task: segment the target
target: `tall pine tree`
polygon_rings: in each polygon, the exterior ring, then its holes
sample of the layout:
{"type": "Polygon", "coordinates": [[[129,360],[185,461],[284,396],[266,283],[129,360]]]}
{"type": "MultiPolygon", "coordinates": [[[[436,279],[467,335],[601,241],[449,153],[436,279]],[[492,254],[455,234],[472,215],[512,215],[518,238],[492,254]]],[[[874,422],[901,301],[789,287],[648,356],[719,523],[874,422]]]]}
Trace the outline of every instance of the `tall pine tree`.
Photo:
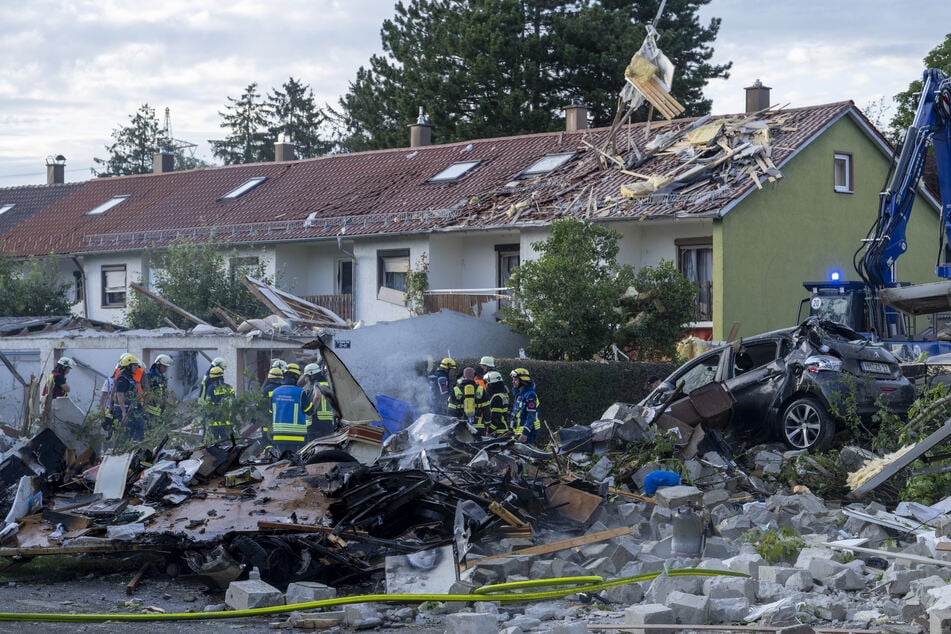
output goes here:
{"type": "Polygon", "coordinates": [[[270,161],[274,158],[274,139],[270,138],[270,117],[267,103],[258,92],[258,83],[251,83],[239,98],[227,97],[229,103],[224,113],[219,113],[223,119],[219,126],[230,131],[224,140],[209,140],[213,155],[228,165],[270,161]]]}
{"type": "Polygon", "coordinates": [[[272,121],[270,129],[272,139],[276,141],[282,133],[295,144],[298,157],[311,158],[328,153],[332,147],[331,143],[321,139],[320,129],[326,120],[326,116],[317,105],[311,88],[292,77],[283,84],[282,89],[273,89],[268,96],[269,115],[272,121]]]}
{"type": "Polygon", "coordinates": [[[104,168],[100,170],[93,168],[93,174],[102,177],[150,173],[153,169],[154,155],[160,148],[169,144],[169,139],[165,138],[154,108],[145,102],[130,118],[130,125],[113,129],[112,136],[115,142],[105,147],[110,155],[106,159],[94,158],[93,163],[104,168]]]}
{"type": "MultiPolygon", "coordinates": [[[[613,118],[624,69],[645,38],[645,24],[654,19],[660,0],[587,0],[580,2],[549,0],[412,0],[396,4],[396,17],[384,22],[381,37],[384,54],[371,57],[369,68],[361,67],[347,94],[341,99],[338,123],[343,127],[341,147],[348,150],[397,147],[407,143],[406,125],[413,120],[419,106],[425,107],[440,142],[547,131],[562,128],[562,109],[576,96],[590,106],[596,126],[609,123],[613,118]]],[[[659,46],[678,68],[672,94],[687,107],[688,116],[708,113],[711,103],[702,97],[702,89],[711,78],[726,77],[730,65],[709,65],[720,20],[712,19],[707,27],[700,26],[696,11],[710,0],[670,0],[657,27],[661,35],[659,46]]]]}

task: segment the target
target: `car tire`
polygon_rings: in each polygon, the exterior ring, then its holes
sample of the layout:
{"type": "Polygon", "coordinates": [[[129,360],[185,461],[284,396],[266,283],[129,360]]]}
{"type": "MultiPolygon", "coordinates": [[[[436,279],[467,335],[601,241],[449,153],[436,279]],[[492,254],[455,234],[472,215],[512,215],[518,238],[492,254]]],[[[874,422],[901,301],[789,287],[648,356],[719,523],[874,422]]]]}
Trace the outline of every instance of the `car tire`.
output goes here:
{"type": "Polygon", "coordinates": [[[813,397],[802,397],[791,402],[786,408],[781,419],[780,434],[783,441],[793,449],[821,452],[830,449],[835,431],[835,424],[833,419],[821,402],[813,397]]]}

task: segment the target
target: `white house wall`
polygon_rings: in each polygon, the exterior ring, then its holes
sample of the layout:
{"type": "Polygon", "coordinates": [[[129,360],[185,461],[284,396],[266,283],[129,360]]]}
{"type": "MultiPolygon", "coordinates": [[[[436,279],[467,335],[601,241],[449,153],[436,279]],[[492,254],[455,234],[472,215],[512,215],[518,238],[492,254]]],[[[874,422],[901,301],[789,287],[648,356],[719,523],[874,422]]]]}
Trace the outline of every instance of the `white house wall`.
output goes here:
{"type": "MultiPolygon", "coordinates": [[[[143,279],[143,265],[141,253],[122,253],[85,256],[83,262],[86,278],[85,294],[87,310],[86,317],[93,320],[122,325],[126,324],[126,307],[112,308],[102,307],[102,266],[125,265],[126,269],[126,282],[138,282],[143,279]]],[[[126,298],[126,306],[131,295],[134,291],[127,287],[126,298]]]]}
{"type": "MultiPolygon", "coordinates": [[[[429,255],[429,236],[408,236],[404,238],[379,240],[362,240],[351,244],[355,255],[354,274],[354,321],[361,321],[366,325],[409,318],[410,313],[404,304],[378,300],[378,268],[377,263],[378,251],[387,250],[409,249],[410,266],[415,268],[421,254],[429,255]]],[[[344,245],[349,250],[351,246],[344,245]]]]}

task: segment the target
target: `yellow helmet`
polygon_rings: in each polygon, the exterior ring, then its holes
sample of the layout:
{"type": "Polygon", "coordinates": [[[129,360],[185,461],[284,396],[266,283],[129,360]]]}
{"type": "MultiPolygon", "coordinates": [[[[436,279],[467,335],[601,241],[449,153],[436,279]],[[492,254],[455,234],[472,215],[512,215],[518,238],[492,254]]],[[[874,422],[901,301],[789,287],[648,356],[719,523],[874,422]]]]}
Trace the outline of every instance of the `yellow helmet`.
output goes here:
{"type": "Polygon", "coordinates": [[[131,354],[126,354],[121,358],[120,363],[120,367],[127,367],[133,365],[141,365],[140,361],[135,355],[131,354]]]}
{"type": "Polygon", "coordinates": [[[275,367],[270,369],[267,375],[269,379],[277,379],[279,380],[283,378],[283,374],[279,368],[275,367]]]}
{"type": "Polygon", "coordinates": [[[531,380],[530,374],[528,370],[524,368],[516,368],[509,374],[513,378],[518,378],[522,382],[530,382],[531,380]]]}
{"type": "Polygon", "coordinates": [[[456,368],[456,362],[451,358],[444,358],[441,362],[439,367],[447,370],[456,368]]]}
{"type": "Polygon", "coordinates": [[[218,366],[212,366],[208,375],[212,378],[219,378],[224,376],[224,369],[218,366]]]}
{"type": "Polygon", "coordinates": [[[290,373],[295,374],[299,376],[302,373],[298,364],[293,362],[286,365],[285,374],[290,373]]]}

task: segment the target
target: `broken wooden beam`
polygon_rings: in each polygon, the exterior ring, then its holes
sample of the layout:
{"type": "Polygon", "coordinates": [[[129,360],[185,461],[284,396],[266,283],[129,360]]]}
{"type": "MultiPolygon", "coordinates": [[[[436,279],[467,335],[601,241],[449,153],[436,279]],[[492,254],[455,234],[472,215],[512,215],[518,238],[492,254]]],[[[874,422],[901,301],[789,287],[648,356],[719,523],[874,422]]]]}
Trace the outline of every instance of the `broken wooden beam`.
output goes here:
{"type": "Polygon", "coordinates": [[[465,569],[475,566],[480,562],[515,556],[524,556],[548,554],[585,545],[599,542],[623,535],[628,535],[632,532],[630,527],[622,527],[598,532],[578,537],[561,540],[547,544],[522,549],[479,558],[469,562],[462,562],[461,566],[465,569]]]}
{"type": "Polygon", "coordinates": [[[164,307],[187,319],[200,325],[209,325],[207,322],[177,306],[171,302],[152,292],[138,283],[130,282],[129,285],[134,290],[152,299],[164,307]]]}

